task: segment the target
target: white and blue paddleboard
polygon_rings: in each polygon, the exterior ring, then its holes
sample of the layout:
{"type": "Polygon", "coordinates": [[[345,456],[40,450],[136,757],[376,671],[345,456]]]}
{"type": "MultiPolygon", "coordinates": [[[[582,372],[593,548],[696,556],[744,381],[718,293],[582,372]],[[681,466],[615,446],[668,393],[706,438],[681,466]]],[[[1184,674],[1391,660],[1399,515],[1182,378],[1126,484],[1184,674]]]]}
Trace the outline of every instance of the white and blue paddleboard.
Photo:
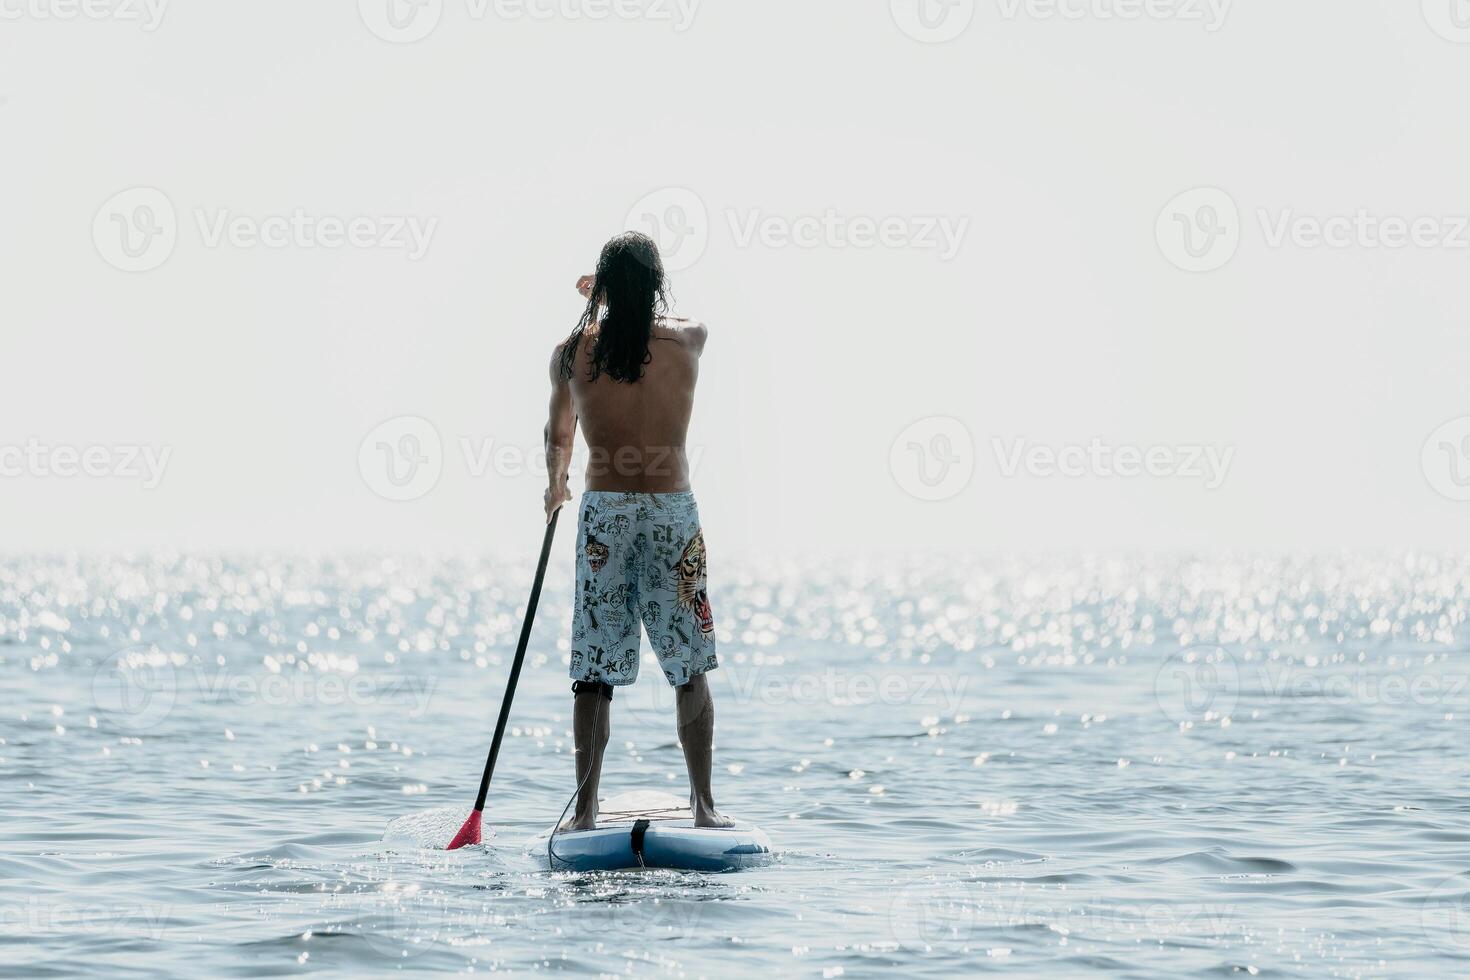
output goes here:
{"type": "Polygon", "coordinates": [[[601,802],[597,828],[588,831],[545,832],[527,844],[526,854],[551,871],[585,871],[654,868],[700,871],[731,871],[762,864],[773,857],[770,842],[764,831],[737,820],[732,828],[695,828],[688,802],[665,792],[644,790],[624,793],[601,802]]]}

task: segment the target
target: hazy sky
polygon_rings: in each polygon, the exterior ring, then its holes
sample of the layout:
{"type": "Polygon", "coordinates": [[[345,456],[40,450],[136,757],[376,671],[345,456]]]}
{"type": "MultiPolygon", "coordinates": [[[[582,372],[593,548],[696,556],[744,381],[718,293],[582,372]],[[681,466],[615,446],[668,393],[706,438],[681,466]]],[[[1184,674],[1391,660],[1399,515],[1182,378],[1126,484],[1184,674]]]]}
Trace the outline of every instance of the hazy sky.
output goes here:
{"type": "Polygon", "coordinates": [[[712,549],[735,553],[925,549],[1466,547],[1470,535],[1470,320],[1470,127],[1470,4],[1460,0],[1148,0],[824,0],[420,0],[163,4],[158,0],[0,0],[0,215],[0,549],[193,547],[534,549],[542,479],[523,462],[539,451],[549,353],[581,311],[572,287],[606,238],[628,226],[657,231],[670,258],[679,311],[711,326],[694,426],[695,480],[712,549]]]}

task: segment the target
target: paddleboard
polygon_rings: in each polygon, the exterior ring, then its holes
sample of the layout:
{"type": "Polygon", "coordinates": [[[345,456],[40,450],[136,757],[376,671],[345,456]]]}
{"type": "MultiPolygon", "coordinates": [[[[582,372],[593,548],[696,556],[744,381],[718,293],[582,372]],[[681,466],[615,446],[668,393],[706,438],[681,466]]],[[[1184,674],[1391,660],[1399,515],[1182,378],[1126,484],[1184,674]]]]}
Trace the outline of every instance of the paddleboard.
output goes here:
{"type": "Polygon", "coordinates": [[[526,854],[550,871],[583,871],[655,868],[714,872],[736,870],[765,863],[773,857],[770,842],[764,831],[738,820],[732,828],[695,828],[687,800],[659,791],[643,790],[624,793],[601,801],[598,825],[593,831],[544,832],[527,844],[526,854]]]}

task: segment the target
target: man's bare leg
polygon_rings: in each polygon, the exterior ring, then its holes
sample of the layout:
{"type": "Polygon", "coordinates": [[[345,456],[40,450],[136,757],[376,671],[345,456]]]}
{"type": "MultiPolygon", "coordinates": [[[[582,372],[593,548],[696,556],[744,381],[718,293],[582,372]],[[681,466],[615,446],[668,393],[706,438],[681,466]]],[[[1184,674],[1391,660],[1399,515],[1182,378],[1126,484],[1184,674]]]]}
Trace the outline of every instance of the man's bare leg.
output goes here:
{"type": "Polygon", "coordinates": [[[691,788],[691,805],[695,825],[701,827],[728,827],[733,825],[733,821],[719,814],[714,807],[711,788],[712,757],[714,728],[714,712],[712,699],[705,676],[699,673],[684,685],[675,689],[679,737],[685,757],[691,788]]]}
{"type": "Polygon", "coordinates": [[[594,829],[598,813],[598,798],[600,775],[605,750],[609,740],[611,702],[595,691],[586,689],[574,695],[574,744],[576,752],[576,773],[580,789],[575,812],[572,818],[562,824],[560,829],[565,831],[594,829]]]}

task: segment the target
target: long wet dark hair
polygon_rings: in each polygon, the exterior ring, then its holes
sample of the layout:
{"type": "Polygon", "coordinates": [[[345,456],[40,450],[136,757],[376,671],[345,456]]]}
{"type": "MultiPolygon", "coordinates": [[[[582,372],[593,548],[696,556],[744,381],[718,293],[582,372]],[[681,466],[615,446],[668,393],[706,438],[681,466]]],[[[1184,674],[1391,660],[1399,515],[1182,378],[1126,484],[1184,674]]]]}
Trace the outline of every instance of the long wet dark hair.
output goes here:
{"type": "Polygon", "coordinates": [[[648,236],[635,232],[627,232],[610,240],[601,251],[586,310],[560,351],[560,375],[570,381],[576,366],[575,357],[587,328],[596,321],[600,307],[607,307],[588,357],[588,380],[595,380],[603,373],[618,382],[637,382],[652,357],[649,347],[655,320],[668,312],[669,300],[666,278],[656,243],[648,236]]]}

